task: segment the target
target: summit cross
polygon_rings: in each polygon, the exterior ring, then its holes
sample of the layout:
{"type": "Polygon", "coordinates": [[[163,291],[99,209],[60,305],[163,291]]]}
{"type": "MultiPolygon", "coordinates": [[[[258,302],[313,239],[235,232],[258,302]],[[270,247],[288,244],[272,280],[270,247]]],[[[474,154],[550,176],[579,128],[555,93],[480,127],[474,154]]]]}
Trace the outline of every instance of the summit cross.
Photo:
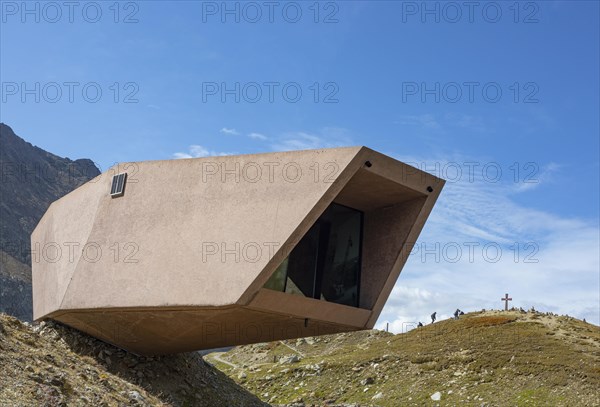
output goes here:
{"type": "Polygon", "coordinates": [[[513,300],[511,299],[513,298],[509,298],[508,293],[506,293],[504,298],[501,298],[501,301],[505,301],[505,311],[508,311],[508,302],[513,300]]]}

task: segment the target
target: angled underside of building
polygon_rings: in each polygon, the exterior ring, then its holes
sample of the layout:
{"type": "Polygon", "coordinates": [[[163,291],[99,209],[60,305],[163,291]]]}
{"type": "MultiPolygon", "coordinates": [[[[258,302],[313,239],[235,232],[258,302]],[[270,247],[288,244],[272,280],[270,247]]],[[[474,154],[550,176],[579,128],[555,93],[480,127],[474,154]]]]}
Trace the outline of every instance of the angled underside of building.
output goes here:
{"type": "Polygon", "coordinates": [[[367,148],[353,147],[302,151],[119,164],[53,203],[32,233],[33,298],[35,320],[52,318],[120,347],[139,354],[163,354],[372,328],[376,321],[443,186],[443,180],[367,148]]]}

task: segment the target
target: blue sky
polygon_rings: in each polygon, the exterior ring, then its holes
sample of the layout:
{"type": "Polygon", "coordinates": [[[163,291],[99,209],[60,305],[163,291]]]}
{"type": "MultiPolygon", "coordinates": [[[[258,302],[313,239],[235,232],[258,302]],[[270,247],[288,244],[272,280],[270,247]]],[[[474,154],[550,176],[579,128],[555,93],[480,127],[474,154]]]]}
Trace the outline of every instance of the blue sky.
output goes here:
{"type": "Polygon", "coordinates": [[[476,254],[473,263],[463,256],[455,262],[412,254],[380,319],[400,331],[404,322],[423,320],[434,310],[446,317],[457,307],[470,310],[503,306],[498,299],[509,291],[516,305],[575,315],[599,323],[599,224],[599,2],[476,2],[471,10],[461,2],[346,1],[342,2],[238,2],[162,1],[77,3],[71,11],[61,3],[29,2],[26,10],[21,2],[3,1],[0,33],[1,119],[28,141],[60,156],[92,158],[103,170],[116,162],[352,145],[365,145],[450,179],[420,239],[426,244],[498,243],[504,254],[497,263],[476,254]],[[520,249],[515,263],[513,243],[520,249]]]}

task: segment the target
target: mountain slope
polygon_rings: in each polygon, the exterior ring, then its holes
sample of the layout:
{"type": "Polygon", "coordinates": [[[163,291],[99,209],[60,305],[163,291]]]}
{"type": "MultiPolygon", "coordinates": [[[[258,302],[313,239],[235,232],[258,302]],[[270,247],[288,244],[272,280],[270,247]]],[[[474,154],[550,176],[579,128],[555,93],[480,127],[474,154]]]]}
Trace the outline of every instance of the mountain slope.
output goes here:
{"type": "Polygon", "coordinates": [[[55,406],[59,405],[80,406],[122,406],[126,405],[155,406],[238,406],[242,407],[263,406],[262,402],[229,379],[225,375],[204,362],[199,354],[193,353],[150,358],[137,356],[104,343],[65,326],[51,322],[39,324],[35,328],[12,317],[0,314],[0,406],[55,406]]]}
{"type": "Polygon", "coordinates": [[[330,403],[356,403],[381,406],[416,405],[429,405],[439,396],[441,405],[531,405],[600,406],[600,331],[598,327],[569,317],[561,317],[537,312],[501,311],[469,313],[457,321],[446,320],[398,335],[377,331],[367,331],[239,347],[225,353],[210,354],[205,358],[249,390],[270,403],[299,403],[326,405],[330,403]]]}
{"type": "Polygon", "coordinates": [[[23,320],[30,320],[32,316],[32,305],[31,268],[27,265],[19,261],[0,249],[0,311],[18,317],[23,320]]]}
{"type": "Polygon", "coordinates": [[[32,320],[30,269],[31,259],[30,234],[51,203],[101,173],[90,159],[73,160],[59,157],[29,143],[17,136],[9,126],[0,122],[0,310],[24,320],[32,320]]]}

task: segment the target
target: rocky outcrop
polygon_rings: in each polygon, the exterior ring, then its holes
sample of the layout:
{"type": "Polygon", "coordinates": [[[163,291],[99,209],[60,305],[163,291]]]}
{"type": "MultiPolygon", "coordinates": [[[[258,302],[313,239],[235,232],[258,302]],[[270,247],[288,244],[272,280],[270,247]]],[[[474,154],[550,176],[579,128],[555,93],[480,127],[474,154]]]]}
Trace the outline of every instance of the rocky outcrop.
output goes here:
{"type": "Polygon", "coordinates": [[[132,354],[95,339],[70,328],[53,322],[31,325],[0,313],[0,405],[5,406],[170,406],[220,406],[243,407],[266,406],[260,400],[203,360],[199,353],[191,353],[158,357],[143,357],[132,354]]]}
{"type": "Polygon", "coordinates": [[[0,306],[0,312],[5,312],[24,320],[30,321],[32,317],[30,272],[31,259],[30,234],[51,203],[101,173],[90,159],[73,160],[57,156],[27,142],[15,134],[7,124],[0,123],[0,306]]]}

